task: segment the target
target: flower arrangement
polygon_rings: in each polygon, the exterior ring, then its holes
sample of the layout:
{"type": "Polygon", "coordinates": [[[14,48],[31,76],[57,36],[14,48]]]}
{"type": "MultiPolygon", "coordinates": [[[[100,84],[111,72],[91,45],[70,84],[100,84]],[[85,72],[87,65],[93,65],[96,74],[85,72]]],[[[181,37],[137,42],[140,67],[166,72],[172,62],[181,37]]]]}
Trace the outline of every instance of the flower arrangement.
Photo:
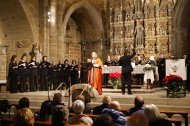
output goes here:
{"type": "Polygon", "coordinates": [[[171,91],[176,92],[180,91],[183,87],[183,80],[180,76],[174,75],[171,75],[167,76],[163,79],[163,83],[168,90],[171,91]]]}
{"type": "Polygon", "coordinates": [[[155,70],[155,67],[149,64],[146,64],[143,69],[145,71],[151,70],[155,70]]]}
{"type": "Polygon", "coordinates": [[[109,74],[109,79],[108,83],[112,85],[114,87],[112,88],[117,88],[117,86],[119,83],[121,77],[121,73],[116,72],[114,73],[109,74]]]}

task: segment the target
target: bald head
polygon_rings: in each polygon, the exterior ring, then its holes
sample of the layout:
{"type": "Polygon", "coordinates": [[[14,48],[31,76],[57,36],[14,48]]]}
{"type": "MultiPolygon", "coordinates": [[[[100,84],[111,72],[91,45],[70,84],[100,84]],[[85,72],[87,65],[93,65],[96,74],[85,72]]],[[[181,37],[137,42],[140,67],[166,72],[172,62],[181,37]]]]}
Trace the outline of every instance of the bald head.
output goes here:
{"type": "Polygon", "coordinates": [[[103,104],[110,104],[111,100],[112,100],[110,96],[104,96],[103,100],[102,101],[103,104]]]}
{"type": "Polygon", "coordinates": [[[136,108],[140,108],[143,107],[144,103],[144,98],[141,96],[136,96],[134,102],[134,104],[136,108]]]}
{"type": "Polygon", "coordinates": [[[117,101],[112,101],[110,104],[110,108],[116,110],[116,111],[120,111],[121,108],[119,102],[117,101]]]}

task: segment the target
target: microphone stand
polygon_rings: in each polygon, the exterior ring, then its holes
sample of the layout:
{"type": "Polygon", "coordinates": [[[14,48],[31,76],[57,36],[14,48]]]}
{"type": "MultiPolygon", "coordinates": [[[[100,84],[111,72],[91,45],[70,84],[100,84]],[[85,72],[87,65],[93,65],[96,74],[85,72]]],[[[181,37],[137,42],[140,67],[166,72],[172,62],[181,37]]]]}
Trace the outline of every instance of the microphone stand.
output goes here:
{"type": "Polygon", "coordinates": [[[68,99],[69,97],[68,102],[68,107],[70,107],[71,99],[72,101],[71,96],[71,88],[70,90],[71,84],[71,77],[69,77],[69,95],[68,99]]]}
{"type": "Polygon", "coordinates": [[[52,95],[56,93],[55,92],[59,89],[60,88],[60,89],[60,94],[62,90],[60,87],[62,87],[60,86],[65,85],[66,88],[66,84],[63,82],[64,83],[60,83],[60,84],[54,91],[50,96],[50,97],[54,96],[52,95]]]}
{"type": "MultiPolygon", "coordinates": [[[[50,100],[50,93],[49,88],[50,84],[48,82],[48,100],[50,100]]],[[[50,83],[51,83],[51,82],[50,81],[50,83]]]]}

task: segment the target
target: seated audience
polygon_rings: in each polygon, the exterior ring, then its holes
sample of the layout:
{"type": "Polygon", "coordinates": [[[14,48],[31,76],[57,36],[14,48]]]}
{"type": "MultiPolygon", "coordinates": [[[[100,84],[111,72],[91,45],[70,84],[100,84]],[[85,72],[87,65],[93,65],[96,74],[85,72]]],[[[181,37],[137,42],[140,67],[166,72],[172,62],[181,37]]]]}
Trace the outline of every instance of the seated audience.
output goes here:
{"type": "Polygon", "coordinates": [[[156,105],[152,104],[148,104],[150,105],[146,105],[144,111],[145,117],[148,122],[149,126],[172,126],[172,123],[171,125],[170,121],[167,120],[162,117],[159,111],[159,110],[156,105]]]}
{"type": "Polygon", "coordinates": [[[18,105],[18,109],[29,108],[30,103],[28,98],[26,97],[22,97],[19,101],[18,105]]]}
{"type": "Polygon", "coordinates": [[[93,114],[97,115],[101,114],[103,109],[105,108],[109,108],[110,103],[111,101],[111,97],[109,96],[104,96],[103,100],[102,101],[102,105],[98,106],[93,109],[93,114]]]}
{"type": "Polygon", "coordinates": [[[62,103],[62,94],[60,93],[55,93],[53,97],[53,99],[52,103],[53,107],[59,105],[64,105],[64,103],[62,103]]]}
{"type": "Polygon", "coordinates": [[[88,116],[84,114],[83,113],[85,107],[84,102],[80,100],[77,100],[73,102],[72,106],[73,112],[74,110],[75,115],[69,118],[68,123],[71,124],[85,124],[91,126],[93,122],[91,118],[88,116]]]}
{"type": "Polygon", "coordinates": [[[99,116],[98,116],[94,119],[93,124],[92,126],[114,126],[112,117],[107,114],[103,114],[99,116]]]}
{"type": "Polygon", "coordinates": [[[50,100],[46,100],[48,101],[45,101],[42,103],[40,111],[37,116],[35,120],[46,121],[44,120],[49,120],[50,119],[50,115],[52,115],[52,107],[53,109],[52,102],[50,100]]]}
{"type": "Polygon", "coordinates": [[[29,108],[24,108],[20,110],[19,110],[17,114],[15,115],[14,122],[14,126],[34,126],[34,116],[32,112],[29,108]]]}
{"type": "Polygon", "coordinates": [[[107,114],[111,116],[113,120],[115,126],[126,126],[126,120],[125,115],[121,112],[120,111],[121,107],[120,109],[120,105],[118,101],[112,101],[110,104],[110,108],[105,108],[102,112],[102,114],[107,114]]]}
{"type": "Polygon", "coordinates": [[[139,96],[136,96],[134,102],[134,107],[129,109],[126,114],[127,116],[131,116],[133,113],[138,112],[142,112],[143,114],[144,110],[143,105],[144,105],[144,101],[143,97],[139,96]]]}
{"type": "Polygon", "coordinates": [[[65,126],[67,124],[69,115],[69,111],[67,107],[62,105],[58,105],[54,107],[52,113],[52,126],[65,126]]]}
{"type": "Polygon", "coordinates": [[[76,100],[80,100],[84,102],[85,106],[83,113],[87,114],[91,113],[91,111],[86,105],[85,96],[83,95],[79,95],[74,99],[76,100]]]}

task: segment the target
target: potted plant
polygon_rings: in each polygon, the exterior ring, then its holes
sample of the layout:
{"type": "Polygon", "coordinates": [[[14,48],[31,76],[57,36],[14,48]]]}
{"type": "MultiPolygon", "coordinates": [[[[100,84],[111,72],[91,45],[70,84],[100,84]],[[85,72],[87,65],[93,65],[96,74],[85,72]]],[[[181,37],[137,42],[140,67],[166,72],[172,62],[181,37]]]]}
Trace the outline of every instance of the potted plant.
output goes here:
{"type": "Polygon", "coordinates": [[[117,89],[117,87],[121,79],[121,73],[115,72],[116,73],[111,73],[109,76],[109,78],[108,83],[112,85],[114,89],[117,89]]]}
{"type": "Polygon", "coordinates": [[[183,80],[180,76],[174,75],[168,75],[170,76],[166,76],[163,80],[164,87],[167,89],[167,97],[174,97],[172,98],[177,97],[181,97],[182,94],[185,98],[186,93],[185,95],[185,88],[183,84],[183,80]]]}

